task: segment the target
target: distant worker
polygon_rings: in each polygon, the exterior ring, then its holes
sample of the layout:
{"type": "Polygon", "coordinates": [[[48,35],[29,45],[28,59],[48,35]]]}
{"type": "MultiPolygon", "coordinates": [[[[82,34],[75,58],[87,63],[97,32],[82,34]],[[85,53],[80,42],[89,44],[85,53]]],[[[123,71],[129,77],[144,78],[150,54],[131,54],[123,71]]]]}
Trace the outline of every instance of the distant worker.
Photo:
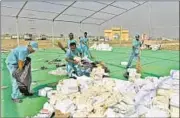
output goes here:
{"type": "Polygon", "coordinates": [[[58,45],[65,53],[66,51],[65,47],[66,48],[70,49],[70,44],[71,42],[75,42],[76,44],[76,39],[75,41],[73,33],[70,33],[69,36],[69,38],[67,42],[67,46],[64,47],[61,43],[62,42],[58,42],[58,45]]]}
{"type": "Polygon", "coordinates": [[[87,32],[85,32],[84,35],[85,36],[80,39],[80,46],[83,56],[86,56],[91,58],[91,55],[89,49],[89,42],[87,36],[87,32]]]}
{"type": "Polygon", "coordinates": [[[126,68],[128,69],[128,67],[129,69],[132,63],[133,59],[138,57],[140,52],[140,49],[143,43],[143,40],[141,43],[140,38],[140,36],[138,35],[136,35],[135,38],[132,43],[132,51],[131,55],[129,59],[129,61],[126,68]]]}
{"type": "Polygon", "coordinates": [[[71,42],[70,45],[70,49],[68,49],[66,53],[66,56],[65,60],[67,61],[67,69],[66,67],[68,75],[71,79],[72,78],[74,77],[73,74],[73,73],[77,75],[75,76],[81,76],[82,74],[79,64],[79,63],[76,59],[75,61],[75,57],[80,57],[81,59],[82,55],[81,51],[80,49],[76,47],[76,43],[75,42],[71,42]]]}
{"type": "MultiPolygon", "coordinates": [[[[6,60],[7,67],[10,73],[12,85],[12,91],[11,95],[13,102],[16,102],[19,103],[23,101],[20,99],[20,91],[18,87],[18,84],[16,80],[13,76],[14,75],[12,75],[15,70],[20,69],[18,70],[23,70],[24,65],[27,58],[29,54],[34,53],[38,48],[38,43],[34,41],[30,42],[28,46],[19,46],[12,50],[8,56],[6,60]]],[[[34,94],[30,93],[26,96],[31,96],[34,94]]]]}

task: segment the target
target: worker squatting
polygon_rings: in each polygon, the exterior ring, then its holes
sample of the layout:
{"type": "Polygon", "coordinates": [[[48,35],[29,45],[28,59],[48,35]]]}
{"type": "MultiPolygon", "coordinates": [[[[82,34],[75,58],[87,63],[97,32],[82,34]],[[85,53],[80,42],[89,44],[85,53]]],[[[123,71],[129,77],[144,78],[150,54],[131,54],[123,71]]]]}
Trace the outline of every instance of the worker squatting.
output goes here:
{"type": "MultiPolygon", "coordinates": [[[[29,46],[19,46],[12,50],[8,56],[6,60],[7,67],[9,71],[11,78],[12,86],[12,90],[11,97],[14,103],[21,103],[22,101],[21,97],[22,95],[27,96],[33,96],[33,94],[32,92],[31,94],[29,89],[24,93],[22,93],[19,89],[18,83],[17,80],[18,79],[13,76],[13,73],[17,70],[23,71],[26,61],[29,60],[29,54],[31,54],[37,51],[38,49],[38,43],[34,41],[32,41],[27,45],[29,46]]],[[[80,42],[79,46],[74,38],[73,32],[69,34],[69,38],[66,46],[63,46],[60,41],[59,43],[58,41],[57,46],[61,48],[66,54],[65,60],[67,61],[66,68],[69,78],[74,78],[74,75],[78,76],[82,76],[83,74],[78,64],[78,59],[75,59],[75,57],[84,57],[93,58],[89,50],[89,42],[87,36],[87,32],[85,32],[84,35],[84,37],[80,38],[80,42]]],[[[132,52],[130,56],[128,64],[126,68],[128,69],[130,67],[133,60],[133,59],[138,57],[140,52],[140,48],[143,42],[142,42],[139,40],[140,36],[138,35],[136,35],[134,40],[133,41],[132,52]]],[[[27,73],[30,74],[30,80],[31,78],[31,73],[27,73]]],[[[30,83],[28,84],[31,84],[31,80],[30,83]]]]}

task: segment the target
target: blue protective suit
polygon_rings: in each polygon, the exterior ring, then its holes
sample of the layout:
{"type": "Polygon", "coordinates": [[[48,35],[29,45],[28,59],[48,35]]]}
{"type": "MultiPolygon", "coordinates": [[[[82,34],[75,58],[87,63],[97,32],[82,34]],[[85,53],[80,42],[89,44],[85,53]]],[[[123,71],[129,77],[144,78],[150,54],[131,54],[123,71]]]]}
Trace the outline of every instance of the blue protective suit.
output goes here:
{"type": "Polygon", "coordinates": [[[139,50],[140,52],[139,48],[141,47],[142,43],[141,42],[136,40],[135,38],[132,43],[133,46],[131,54],[129,59],[128,64],[126,68],[129,68],[131,65],[134,58],[136,58],[136,60],[139,54],[139,50]]]}
{"type": "Polygon", "coordinates": [[[22,93],[20,93],[16,79],[12,76],[12,74],[18,67],[18,62],[19,60],[24,61],[26,60],[26,56],[27,58],[29,54],[30,54],[27,47],[23,46],[18,46],[18,47],[12,50],[9,54],[6,60],[7,67],[9,71],[12,83],[12,92],[11,96],[13,99],[17,99],[20,95],[22,93]]]}
{"type": "Polygon", "coordinates": [[[86,37],[80,39],[80,46],[83,56],[85,56],[90,57],[88,43],[88,38],[84,38],[86,37]]]}
{"type": "MultiPolygon", "coordinates": [[[[82,74],[82,72],[78,64],[75,64],[71,62],[67,62],[67,64],[66,69],[69,77],[72,77],[73,71],[74,71],[77,76],[81,76],[82,74]]],[[[75,58],[73,57],[80,56],[81,51],[80,50],[79,48],[75,48],[77,49],[73,51],[70,49],[68,49],[66,53],[66,58],[70,58],[68,59],[72,60],[75,58]]]]}

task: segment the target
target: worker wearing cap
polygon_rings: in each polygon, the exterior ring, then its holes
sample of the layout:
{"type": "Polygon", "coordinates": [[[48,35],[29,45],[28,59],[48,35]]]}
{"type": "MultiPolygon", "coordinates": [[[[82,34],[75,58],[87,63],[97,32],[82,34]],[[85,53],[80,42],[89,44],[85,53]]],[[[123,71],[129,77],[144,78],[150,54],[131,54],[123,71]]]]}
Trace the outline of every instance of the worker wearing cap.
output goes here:
{"type": "Polygon", "coordinates": [[[90,56],[89,51],[88,42],[89,44],[87,36],[87,32],[85,32],[84,35],[85,36],[80,39],[80,46],[83,56],[85,56],[89,57],[90,56]]]}
{"type": "MultiPolygon", "coordinates": [[[[38,48],[38,43],[34,41],[33,41],[31,42],[30,42],[28,46],[19,46],[12,50],[8,56],[6,60],[7,67],[10,73],[12,85],[12,91],[11,96],[13,101],[15,102],[19,102],[19,103],[23,101],[20,98],[20,93],[16,79],[12,76],[12,73],[17,69],[22,70],[26,59],[27,56],[28,58],[28,55],[35,52],[38,48]]],[[[28,94],[31,95],[33,94],[28,94]]]]}
{"type": "Polygon", "coordinates": [[[132,43],[132,52],[130,57],[129,60],[128,64],[126,68],[129,68],[131,66],[133,59],[138,57],[139,56],[140,48],[143,42],[140,41],[140,36],[138,35],[136,35],[135,38],[132,43]]]}
{"type": "Polygon", "coordinates": [[[75,59],[74,61],[74,57],[82,57],[82,54],[80,49],[76,47],[76,43],[75,42],[71,42],[69,46],[70,46],[70,50],[69,48],[66,53],[66,58],[65,59],[67,62],[67,69],[66,67],[68,75],[70,78],[73,77],[73,70],[77,76],[81,76],[82,74],[81,70],[78,64],[79,62],[78,63],[75,59]]]}

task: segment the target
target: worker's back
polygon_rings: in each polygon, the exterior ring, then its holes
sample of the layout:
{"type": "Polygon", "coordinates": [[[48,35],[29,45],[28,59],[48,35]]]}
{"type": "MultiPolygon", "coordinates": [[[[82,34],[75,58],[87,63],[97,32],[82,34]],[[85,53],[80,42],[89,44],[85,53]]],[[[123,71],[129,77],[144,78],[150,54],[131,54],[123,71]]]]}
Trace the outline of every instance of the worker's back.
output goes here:
{"type": "Polygon", "coordinates": [[[28,48],[25,46],[19,46],[17,47],[10,52],[6,60],[6,64],[17,65],[18,64],[18,60],[26,61],[25,60],[25,59],[29,54],[28,48]]]}

